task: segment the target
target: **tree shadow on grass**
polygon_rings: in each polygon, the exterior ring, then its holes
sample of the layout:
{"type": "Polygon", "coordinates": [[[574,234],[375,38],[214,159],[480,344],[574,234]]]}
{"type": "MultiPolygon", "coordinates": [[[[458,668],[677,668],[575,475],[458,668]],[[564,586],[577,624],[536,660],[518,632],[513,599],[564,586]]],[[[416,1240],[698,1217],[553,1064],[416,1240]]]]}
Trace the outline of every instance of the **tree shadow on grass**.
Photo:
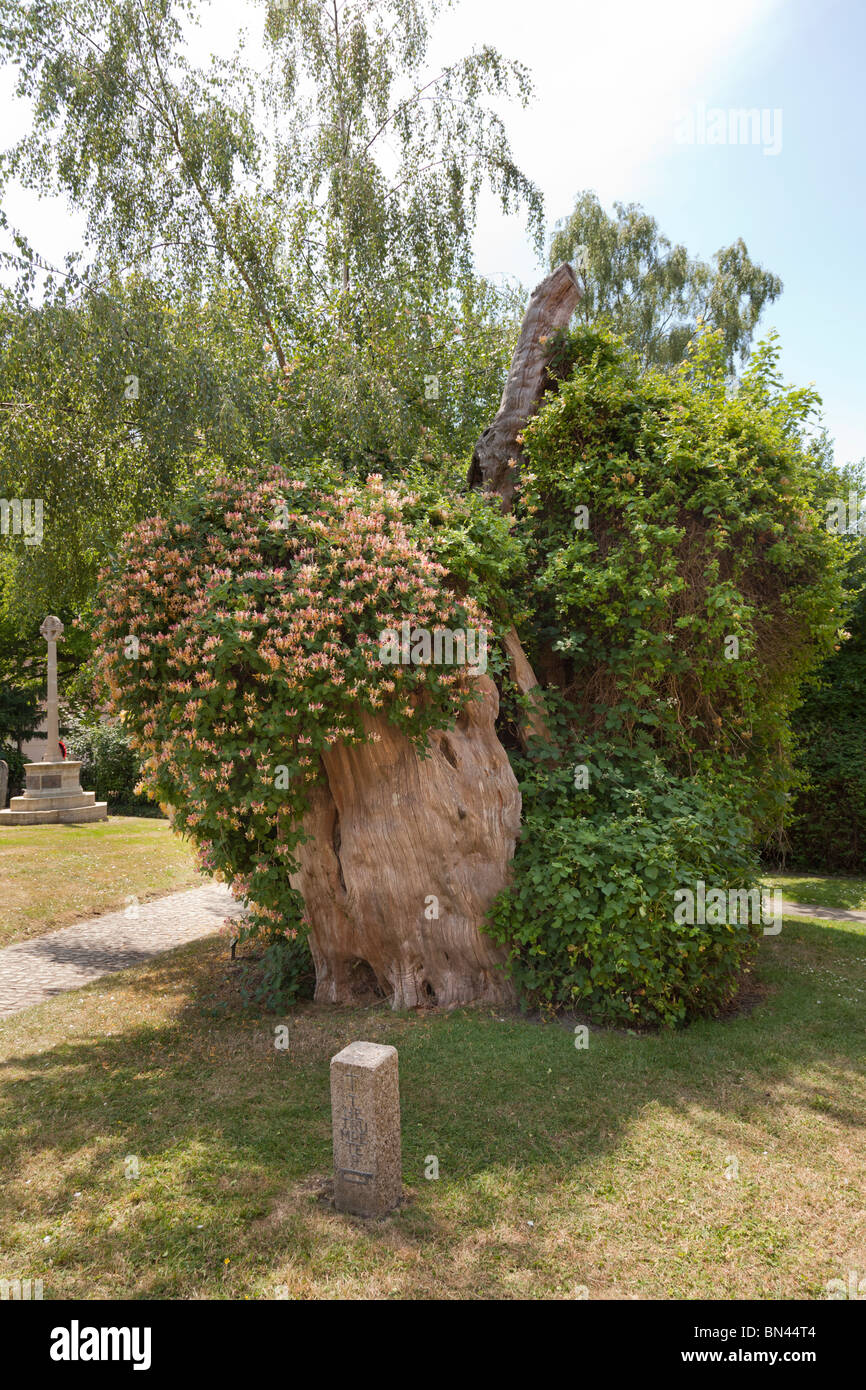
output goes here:
{"type": "MultiPolygon", "coordinates": [[[[315,1205],[332,1164],[328,1062],[332,1055],[355,1037],[394,1044],[399,1049],[405,1180],[420,1193],[419,1209],[399,1216],[400,1240],[416,1247],[448,1236],[448,1217],[427,1200],[435,1186],[423,1183],[426,1159],[434,1154],[447,1181],[470,1190],[479,1220],[494,1223],[503,1185],[569,1182],[617,1148],[648,1105],[688,1119],[714,1144],[724,1143],[732,1125],[766,1117],[780,1106],[835,1124],[852,1140],[862,1134],[866,1112],[866,1061],[862,1044],[866,990],[866,933],[860,928],[796,923],[763,942],[756,974],[767,996],[752,1012],[721,1021],[704,1020],[679,1033],[632,1036],[592,1029],[587,1050],[577,1050],[568,1031],[488,1010],[397,1016],[382,1006],[347,1010],[302,1004],[281,1017],[246,1014],[237,1009],[235,976],[213,941],[176,950],[127,977],[105,977],[76,998],[119,995],[122,1026],[109,1035],[55,1040],[64,1020],[39,1015],[41,1048],[26,1048],[0,1062],[0,1163],[16,1204],[29,1174],[30,1219],[49,1222],[81,1201],[88,1205],[87,1262],[109,1271],[121,1257],[140,1296],[187,1296],[196,1280],[216,1278],[211,1258],[218,1247],[231,1260],[267,1264],[283,1251],[302,1261],[312,1257],[322,1208],[315,1205]],[[155,1026],[144,1021],[147,1003],[177,997],[177,1008],[155,1026]],[[274,1047],[276,1023],[288,1026],[288,1048],[274,1047]],[[126,1177],[130,1156],[137,1160],[139,1177],[126,1177]]],[[[362,1240],[388,1244],[387,1222],[369,1227],[362,1240]]],[[[80,1256],[57,1246],[58,1264],[75,1265],[80,1256]]]]}

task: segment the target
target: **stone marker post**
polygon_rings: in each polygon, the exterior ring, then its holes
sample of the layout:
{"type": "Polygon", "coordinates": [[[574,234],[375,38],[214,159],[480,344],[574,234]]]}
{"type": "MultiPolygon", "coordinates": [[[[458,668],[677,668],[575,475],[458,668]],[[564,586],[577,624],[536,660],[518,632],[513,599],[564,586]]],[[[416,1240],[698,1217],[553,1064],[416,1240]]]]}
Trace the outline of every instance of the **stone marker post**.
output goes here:
{"type": "Polygon", "coordinates": [[[397,1051],[394,1047],[359,1041],[349,1045],[332,1058],[330,1066],[335,1180],[335,1204],[337,1209],[357,1215],[375,1217],[383,1216],[397,1205],[402,1195],[400,1113],[397,1051]]]}
{"type": "Polygon", "coordinates": [[[8,764],[4,761],[0,759],[0,810],[2,810],[5,806],[8,783],[8,764]]]}

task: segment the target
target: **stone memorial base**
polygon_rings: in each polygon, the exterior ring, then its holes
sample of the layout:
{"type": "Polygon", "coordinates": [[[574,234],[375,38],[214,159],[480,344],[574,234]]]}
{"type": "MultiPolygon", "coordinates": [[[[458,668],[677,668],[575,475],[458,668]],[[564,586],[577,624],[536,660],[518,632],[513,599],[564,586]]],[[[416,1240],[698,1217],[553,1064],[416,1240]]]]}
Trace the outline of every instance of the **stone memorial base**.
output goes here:
{"type": "Polygon", "coordinates": [[[95,793],[81,790],[79,778],[81,761],[62,761],[25,764],[25,790],[22,796],[11,798],[9,810],[0,810],[0,826],[90,822],[107,819],[107,802],[96,802],[95,793]]]}

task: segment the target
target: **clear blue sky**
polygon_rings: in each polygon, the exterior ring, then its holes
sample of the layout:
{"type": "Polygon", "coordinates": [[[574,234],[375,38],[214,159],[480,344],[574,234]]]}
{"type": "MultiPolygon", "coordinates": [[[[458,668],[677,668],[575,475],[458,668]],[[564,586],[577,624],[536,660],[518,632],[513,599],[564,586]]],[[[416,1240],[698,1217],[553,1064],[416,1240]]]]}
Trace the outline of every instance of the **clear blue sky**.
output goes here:
{"type": "Polygon", "coordinates": [[[681,146],[646,165],[633,197],[651,207],[661,224],[685,244],[706,254],[741,234],[755,257],[781,275],[786,289],[767,313],[767,322],[779,329],[784,347],[783,363],[789,377],[799,383],[814,380],[822,394],[840,462],[866,456],[866,350],[866,273],[866,115],[864,111],[864,65],[866,61],[866,3],[862,0],[791,0],[741,48],[734,63],[706,85],[707,104],[780,108],[783,114],[781,153],[767,157],[754,148],[681,146]]]}
{"type": "MultiPolygon", "coordinates": [[[[608,207],[615,200],[642,202],[668,236],[704,258],[741,235],[754,258],[782,276],[786,289],[763,323],[781,332],[785,375],[797,384],[817,383],[840,463],[866,456],[863,397],[866,288],[863,271],[866,206],[864,80],[866,53],[866,0],[602,0],[548,0],[544,6],[527,6],[524,0],[462,0],[436,22],[430,68],[489,42],[530,67],[538,93],[531,109],[503,108],[519,162],[545,193],[549,226],[569,211],[578,190],[593,187],[608,207]],[[705,108],[781,110],[781,150],[766,156],[760,144],[683,144],[676,139],[677,121],[705,108]]],[[[480,270],[517,276],[530,288],[542,274],[519,221],[504,218],[497,204],[485,200],[476,242],[480,270]]],[[[213,0],[195,48],[198,59],[234,48],[242,24],[256,52],[263,11],[249,0],[213,0]]],[[[13,190],[8,212],[54,258],[80,243],[80,223],[13,190]]],[[[11,99],[11,74],[0,74],[0,118],[7,143],[27,127],[27,110],[11,99]]]]}

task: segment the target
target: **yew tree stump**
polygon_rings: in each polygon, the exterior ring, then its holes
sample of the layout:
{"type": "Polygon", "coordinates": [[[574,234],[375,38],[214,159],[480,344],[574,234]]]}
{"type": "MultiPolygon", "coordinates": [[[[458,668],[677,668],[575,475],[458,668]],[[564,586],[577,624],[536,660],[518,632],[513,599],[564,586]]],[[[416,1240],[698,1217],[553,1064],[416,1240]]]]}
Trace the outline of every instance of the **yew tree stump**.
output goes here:
{"type": "Polygon", "coordinates": [[[477,695],[450,730],[429,733],[429,756],[422,758],[407,738],[383,718],[367,719],[366,731],[378,737],[359,745],[335,745],[322,759],[327,780],[314,789],[304,826],[311,838],[298,848],[299,871],[291,880],[304,899],[316,972],[316,1002],[351,1004],[387,996],[395,1010],[434,1005],[448,1008],[471,1003],[511,1003],[514,991],[502,968],[505,952],[481,932],[485,914],[496,895],[505,887],[520,825],[521,799],[517,781],[494,729],[499,697],[494,683],[483,675],[472,682],[477,695]]]}
{"type": "MultiPolygon", "coordinates": [[[[431,732],[426,757],[384,718],[365,720],[368,743],[334,746],[322,755],[323,780],[314,787],[304,825],[309,838],[297,850],[299,869],[291,881],[303,896],[316,972],[316,1001],[349,1004],[387,996],[395,1008],[512,1002],[515,994],[503,968],[505,952],[482,933],[486,911],[505,886],[520,827],[521,799],[516,779],[495,729],[499,700],[494,682],[484,675],[471,682],[478,695],[449,732],[431,732]]],[[[566,326],[581,295],[572,267],[560,264],[532,293],[497,414],[477,443],[467,481],[470,487],[483,487],[493,504],[510,511],[522,461],[521,430],[540,403],[549,384],[547,366],[550,336],[566,326]]],[[[521,736],[550,741],[538,682],[513,626],[503,641],[515,685],[528,699],[521,736]]]]}

